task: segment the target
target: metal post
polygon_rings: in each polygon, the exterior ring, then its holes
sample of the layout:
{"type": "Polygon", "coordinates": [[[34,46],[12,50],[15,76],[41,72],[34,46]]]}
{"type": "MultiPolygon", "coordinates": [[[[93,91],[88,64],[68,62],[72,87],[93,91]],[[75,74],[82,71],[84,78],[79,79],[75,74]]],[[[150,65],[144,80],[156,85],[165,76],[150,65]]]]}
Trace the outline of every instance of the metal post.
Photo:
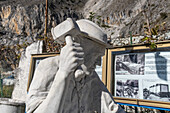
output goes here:
{"type": "Polygon", "coordinates": [[[3,97],[3,79],[1,79],[1,71],[0,73],[0,81],[1,93],[1,97],[3,97]]]}
{"type": "Polygon", "coordinates": [[[48,17],[48,0],[46,0],[46,7],[45,20],[45,31],[44,32],[46,38],[47,35],[47,29],[48,17]]]}
{"type": "Polygon", "coordinates": [[[47,30],[48,16],[48,0],[46,0],[46,4],[45,17],[45,25],[44,34],[43,47],[43,52],[46,52],[47,40],[47,30]]]}
{"type": "Polygon", "coordinates": [[[160,110],[161,113],[165,113],[165,111],[164,110],[160,110]]]}
{"type": "Polygon", "coordinates": [[[138,113],[138,110],[136,106],[135,109],[135,113],[138,113]]]}
{"type": "Polygon", "coordinates": [[[130,44],[132,45],[133,44],[132,39],[132,32],[131,31],[129,32],[130,36],[130,44]]]}

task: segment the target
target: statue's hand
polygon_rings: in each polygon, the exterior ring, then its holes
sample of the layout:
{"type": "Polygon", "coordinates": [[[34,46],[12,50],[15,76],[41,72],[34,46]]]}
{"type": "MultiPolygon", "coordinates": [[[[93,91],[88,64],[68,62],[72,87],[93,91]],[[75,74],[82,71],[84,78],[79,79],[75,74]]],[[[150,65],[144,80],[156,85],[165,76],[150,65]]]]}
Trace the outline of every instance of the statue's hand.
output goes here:
{"type": "Polygon", "coordinates": [[[60,57],[59,70],[66,73],[67,76],[71,73],[75,71],[77,68],[79,66],[84,63],[84,57],[83,59],[84,55],[83,48],[81,47],[79,43],[73,42],[72,38],[70,37],[72,36],[67,36],[66,39],[66,44],[61,50],[60,57]]]}

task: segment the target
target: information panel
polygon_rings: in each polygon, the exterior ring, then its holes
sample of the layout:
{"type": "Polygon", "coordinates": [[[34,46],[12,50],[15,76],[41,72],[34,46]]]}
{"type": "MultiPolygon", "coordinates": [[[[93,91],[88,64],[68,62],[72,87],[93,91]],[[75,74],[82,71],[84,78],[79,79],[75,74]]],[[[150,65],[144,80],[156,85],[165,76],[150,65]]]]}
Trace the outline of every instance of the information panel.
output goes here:
{"type": "Polygon", "coordinates": [[[104,63],[106,65],[102,74],[102,80],[105,84],[106,85],[108,90],[112,93],[114,100],[119,103],[134,105],[139,107],[142,106],[147,106],[161,108],[165,109],[170,111],[170,42],[165,42],[167,43],[158,43],[157,45],[157,49],[153,50],[150,50],[149,46],[145,45],[138,45],[122,47],[108,48],[106,51],[104,63]]]}
{"type": "Polygon", "coordinates": [[[115,88],[114,95],[120,97],[130,98],[141,99],[154,100],[159,101],[170,102],[170,88],[169,90],[170,84],[170,52],[168,51],[156,51],[158,52],[140,53],[132,53],[115,55],[113,51],[114,58],[115,56],[114,65],[115,69],[114,73],[115,77],[115,88]]]}

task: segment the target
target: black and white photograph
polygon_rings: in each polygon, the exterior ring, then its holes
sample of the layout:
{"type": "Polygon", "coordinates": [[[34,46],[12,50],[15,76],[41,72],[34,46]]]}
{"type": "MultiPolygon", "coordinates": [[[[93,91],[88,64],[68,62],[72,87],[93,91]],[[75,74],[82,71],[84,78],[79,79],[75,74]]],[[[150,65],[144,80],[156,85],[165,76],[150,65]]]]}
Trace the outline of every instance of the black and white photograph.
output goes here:
{"type": "Polygon", "coordinates": [[[170,102],[170,97],[169,86],[168,82],[160,82],[160,79],[159,81],[157,80],[143,80],[143,99],[153,100],[160,101],[170,102]]]}
{"type": "Polygon", "coordinates": [[[32,54],[31,59],[30,65],[30,69],[28,78],[27,91],[29,90],[29,87],[31,83],[32,79],[34,75],[35,70],[38,66],[40,62],[46,58],[51,57],[53,57],[60,54],[58,53],[52,53],[50,54],[32,54]]]}
{"type": "Polygon", "coordinates": [[[115,60],[116,70],[115,74],[118,75],[144,75],[145,60],[145,56],[144,52],[143,54],[141,53],[137,53],[139,54],[128,54],[116,55],[115,60]]]}
{"type": "Polygon", "coordinates": [[[41,60],[46,59],[44,58],[38,58],[40,59],[36,59],[35,62],[35,69],[34,70],[38,67],[38,63],[39,64],[41,60]]]}
{"type": "Polygon", "coordinates": [[[124,80],[120,79],[116,81],[116,96],[130,98],[139,98],[139,85],[138,80],[124,80]]]}
{"type": "MultiPolygon", "coordinates": [[[[102,79],[102,65],[98,66],[100,65],[96,65],[96,66],[95,70],[98,75],[100,79],[101,81],[102,79]]],[[[102,60],[101,58],[101,62],[102,64],[102,60]]]]}

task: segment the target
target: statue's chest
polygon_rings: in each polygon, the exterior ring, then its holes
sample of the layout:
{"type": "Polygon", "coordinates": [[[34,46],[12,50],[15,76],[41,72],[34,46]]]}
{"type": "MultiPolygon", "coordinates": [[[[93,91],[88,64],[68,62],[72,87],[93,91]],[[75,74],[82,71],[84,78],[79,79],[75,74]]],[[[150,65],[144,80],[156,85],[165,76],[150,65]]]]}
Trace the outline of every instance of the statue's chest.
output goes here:
{"type": "Polygon", "coordinates": [[[100,104],[100,97],[102,96],[98,95],[97,94],[96,89],[94,90],[91,85],[91,82],[89,82],[85,84],[84,85],[80,84],[76,87],[70,85],[69,87],[69,91],[66,93],[68,94],[66,98],[65,99],[64,105],[64,109],[62,113],[100,113],[100,111],[101,105],[97,105],[100,104]]]}

